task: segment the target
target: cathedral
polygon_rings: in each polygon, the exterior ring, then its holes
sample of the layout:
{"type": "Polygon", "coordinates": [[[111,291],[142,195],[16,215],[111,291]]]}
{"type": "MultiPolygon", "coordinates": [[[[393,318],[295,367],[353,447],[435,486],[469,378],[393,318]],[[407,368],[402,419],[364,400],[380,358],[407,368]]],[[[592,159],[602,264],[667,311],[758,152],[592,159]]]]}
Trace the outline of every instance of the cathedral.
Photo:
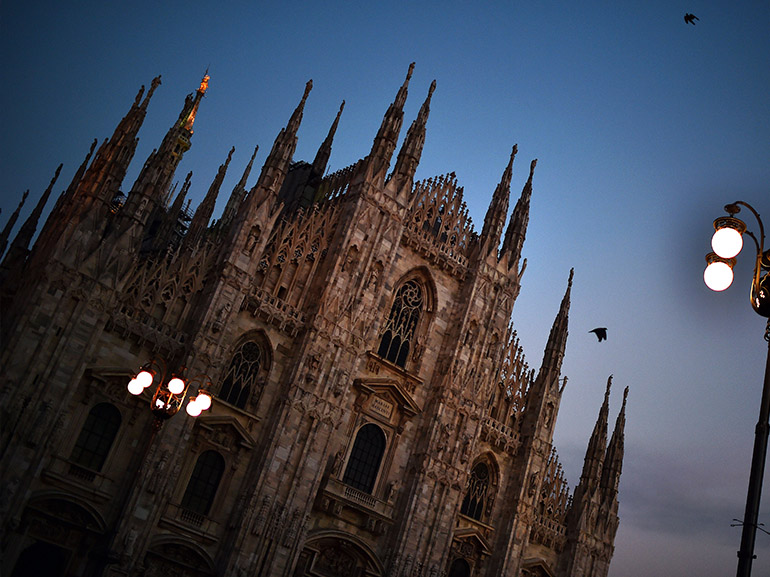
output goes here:
{"type": "Polygon", "coordinates": [[[93,145],[70,183],[63,185],[46,220],[41,220],[62,166],[28,217],[13,234],[26,193],[0,235],[1,348],[0,539],[4,576],[333,577],[607,577],[618,526],[618,488],[623,459],[625,398],[609,435],[610,380],[587,446],[582,473],[574,491],[568,486],[552,440],[566,378],[562,376],[573,273],[569,270],[540,365],[530,369],[510,320],[526,265],[523,253],[536,160],[508,218],[515,145],[491,198],[480,233],[475,231],[454,172],[415,182],[435,81],[398,147],[412,64],[363,159],[334,173],[326,170],[343,106],[311,163],[293,158],[311,81],[277,136],[253,185],[248,185],[257,149],[215,221],[212,215],[233,151],[226,157],[202,201],[193,211],[185,200],[191,181],[174,174],[190,143],[209,77],[188,98],[130,187],[123,185],[145,115],[160,78],[141,88],[111,137],[93,145]]]}

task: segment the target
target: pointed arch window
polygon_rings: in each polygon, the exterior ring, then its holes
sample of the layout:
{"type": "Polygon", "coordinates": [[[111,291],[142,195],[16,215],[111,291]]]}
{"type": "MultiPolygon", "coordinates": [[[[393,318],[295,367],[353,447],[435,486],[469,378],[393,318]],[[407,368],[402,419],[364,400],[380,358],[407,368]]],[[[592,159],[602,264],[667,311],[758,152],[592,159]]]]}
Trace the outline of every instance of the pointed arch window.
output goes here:
{"type": "Polygon", "coordinates": [[[484,512],[486,505],[488,496],[490,480],[490,474],[488,466],[483,462],[475,465],[472,470],[468,483],[466,494],[461,506],[460,513],[480,521],[484,512]]]}
{"type": "Polygon", "coordinates": [[[384,432],[377,425],[367,424],[359,429],[348,462],[346,470],[342,479],[344,483],[367,493],[372,493],[385,449],[386,439],[384,432]]]}
{"type": "Polygon", "coordinates": [[[215,496],[225,468],[224,458],[217,452],[213,450],[208,450],[201,454],[198,459],[185,491],[181,504],[184,509],[203,515],[208,515],[215,496]]]}
{"type": "Polygon", "coordinates": [[[415,333],[423,306],[424,300],[424,291],[418,280],[414,279],[408,281],[401,286],[396,294],[387,323],[381,336],[378,351],[379,356],[403,368],[405,367],[409,352],[412,347],[415,333]]]}
{"type": "Polygon", "coordinates": [[[259,344],[253,341],[247,341],[238,348],[232,358],[223,380],[219,395],[220,399],[239,408],[244,408],[248,401],[264,361],[264,356],[262,348],[259,344]]]}
{"type": "Polygon", "coordinates": [[[101,403],[94,406],[90,411],[81,430],[70,457],[71,461],[85,468],[95,471],[101,471],[120,427],[122,421],[120,413],[116,407],[108,403],[101,403]]]}

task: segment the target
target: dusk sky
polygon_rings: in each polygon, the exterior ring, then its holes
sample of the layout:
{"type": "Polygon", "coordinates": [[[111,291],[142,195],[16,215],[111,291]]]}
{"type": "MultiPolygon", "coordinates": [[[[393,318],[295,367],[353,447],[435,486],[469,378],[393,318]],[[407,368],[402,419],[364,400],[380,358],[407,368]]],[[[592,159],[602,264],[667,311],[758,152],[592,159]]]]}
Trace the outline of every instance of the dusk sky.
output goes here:
{"type": "MultiPolygon", "coordinates": [[[[575,267],[569,338],[563,372],[568,378],[554,440],[573,491],[609,374],[614,374],[610,426],[629,386],[624,466],[620,487],[620,525],[610,577],[686,576],[719,577],[735,573],[741,530],[730,523],[743,515],[766,356],[765,321],[751,310],[748,295],[755,250],[749,238],[737,260],[735,284],[724,293],[711,293],[701,280],[714,221],[727,203],[743,199],[761,212],[770,233],[770,3],[763,1],[588,1],[294,2],[125,2],[4,0],[0,6],[0,55],[4,79],[0,97],[0,227],[4,226],[27,188],[31,192],[16,229],[36,204],[60,162],[65,164],[46,213],[84,158],[93,139],[105,139],[128,110],[140,86],[162,74],[162,82],[151,102],[125,192],[208,68],[211,80],[195,124],[192,146],[176,173],[179,181],[192,169],[191,197],[197,206],[232,146],[236,146],[215,218],[256,146],[261,146],[248,186],[252,186],[275,137],[299,101],[308,78],[313,80],[294,159],[311,161],[344,99],[346,103],[332,151],[330,170],[342,169],[367,154],[377,129],[411,62],[416,62],[405,110],[403,136],[436,79],[418,180],[455,171],[478,231],[513,144],[518,143],[512,190],[517,198],[537,157],[529,227],[523,253],[529,262],[512,316],[530,366],[537,368],[571,268],[575,267]],[[589,329],[608,326],[609,340],[599,343],[589,329]],[[683,22],[686,11],[699,16],[695,26],[683,22]]],[[[754,575],[770,575],[770,536],[758,532],[754,575]]],[[[770,476],[767,472],[760,521],[770,528],[770,476]]],[[[757,220],[745,209],[738,216],[758,235],[757,220]]]]}

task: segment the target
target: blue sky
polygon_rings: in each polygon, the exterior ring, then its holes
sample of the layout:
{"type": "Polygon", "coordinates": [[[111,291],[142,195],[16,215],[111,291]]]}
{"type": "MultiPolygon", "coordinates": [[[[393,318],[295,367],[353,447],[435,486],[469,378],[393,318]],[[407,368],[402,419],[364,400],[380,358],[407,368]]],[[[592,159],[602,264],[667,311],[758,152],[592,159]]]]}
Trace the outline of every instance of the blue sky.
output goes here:
{"type": "MultiPolygon", "coordinates": [[[[734,572],[741,531],[729,523],[742,516],[766,355],[763,320],[752,311],[747,300],[752,262],[750,243],[739,257],[734,286],[720,294],[710,293],[701,280],[713,222],[726,203],[741,199],[770,216],[770,6],[765,2],[654,1],[646,2],[358,2],[24,2],[10,0],[0,4],[0,49],[4,80],[0,98],[1,227],[27,188],[32,190],[22,218],[32,209],[60,162],[65,164],[55,191],[65,188],[94,138],[108,137],[142,85],[161,73],[162,83],[152,100],[126,190],[208,67],[212,79],[196,123],[193,144],[176,176],[193,171],[192,203],[200,201],[231,146],[237,147],[222,191],[233,188],[257,143],[260,147],[252,180],[311,77],[315,83],[305,110],[295,159],[312,160],[343,99],[346,103],[332,153],[330,170],[346,167],[367,153],[383,115],[412,61],[416,61],[404,123],[412,121],[434,78],[437,82],[418,179],[455,171],[478,229],[514,142],[519,144],[512,189],[517,196],[526,180],[531,159],[538,158],[525,255],[529,262],[513,318],[531,366],[537,367],[571,267],[576,267],[565,370],[568,377],[555,440],[573,489],[609,373],[614,374],[613,415],[618,411],[623,387],[629,386],[625,468],[621,484],[621,519],[611,577],[643,577],[651,574],[717,576],[734,572]],[[600,345],[587,330],[607,325],[610,339],[600,345]],[[695,27],[683,23],[685,11],[701,18],[695,27]]],[[[756,575],[770,570],[770,536],[757,536],[756,575]]],[[[770,483],[766,480],[761,520],[770,526],[770,483]]],[[[749,229],[758,232],[755,220],[743,210],[749,229]]]]}

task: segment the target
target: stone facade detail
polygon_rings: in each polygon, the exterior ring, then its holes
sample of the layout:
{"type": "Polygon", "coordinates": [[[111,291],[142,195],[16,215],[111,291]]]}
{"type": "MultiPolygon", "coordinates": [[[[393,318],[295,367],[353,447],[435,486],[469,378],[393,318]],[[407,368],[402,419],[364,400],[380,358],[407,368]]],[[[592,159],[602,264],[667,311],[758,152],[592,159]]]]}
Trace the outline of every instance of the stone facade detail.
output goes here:
{"type": "Polygon", "coordinates": [[[413,182],[423,147],[435,81],[396,152],[412,70],[411,65],[366,155],[350,167],[325,175],[342,105],[313,163],[292,160],[311,82],[275,141],[253,186],[247,186],[256,150],[218,221],[209,222],[234,151],[229,153],[194,214],[185,203],[190,174],[178,192],[172,186],[177,165],[192,143],[193,128],[209,79],[184,101],[181,112],[126,194],[122,187],[148,104],[161,79],[142,89],[111,137],[92,149],[31,243],[56,177],[14,239],[3,230],[0,282],[3,383],[0,392],[2,418],[0,530],[4,574],[88,575],[437,577],[492,576],[606,577],[618,523],[618,485],[622,467],[625,400],[609,442],[607,436],[609,387],[588,447],[580,483],[571,495],[552,440],[566,378],[561,376],[573,276],[569,278],[539,369],[530,368],[510,320],[527,262],[522,257],[535,164],[508,220],[515,147],[494,191],[480,232],[475,232],[455,173],[413,182]],[[141,365],[160,358],[171,371],[210,378],[213,407],[196,419],[181,413],[160,426],[148,409],[149,392],[134,398],[125,386],[141,365]]]}

